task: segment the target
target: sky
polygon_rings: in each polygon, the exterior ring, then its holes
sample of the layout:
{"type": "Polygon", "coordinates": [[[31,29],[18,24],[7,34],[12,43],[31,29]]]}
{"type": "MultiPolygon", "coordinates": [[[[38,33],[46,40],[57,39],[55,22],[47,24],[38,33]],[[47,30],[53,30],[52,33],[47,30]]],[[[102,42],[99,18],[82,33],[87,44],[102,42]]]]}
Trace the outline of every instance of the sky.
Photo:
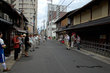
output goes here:
{"type": "MultiPolygon", "coordinates": [[[[37,15],[38,13],[37,17],[38,15],[37,19],[38,23],[37,24],[37,28],[41,29],[42,25],[43,27],[43,22],[45,19],[45,23],[46,25],[47,17],[47,8],[48,2],[49,4],[51,0],[38,0],[38,11],[37,15]]],[[[67,5],[72,1],[73,1],[67,8],[67,12],[68,12],[75,9],[79,8],[83,6],[92,0],[52,0],[53,5],[54,4],[61,5],[67,5]]]]}

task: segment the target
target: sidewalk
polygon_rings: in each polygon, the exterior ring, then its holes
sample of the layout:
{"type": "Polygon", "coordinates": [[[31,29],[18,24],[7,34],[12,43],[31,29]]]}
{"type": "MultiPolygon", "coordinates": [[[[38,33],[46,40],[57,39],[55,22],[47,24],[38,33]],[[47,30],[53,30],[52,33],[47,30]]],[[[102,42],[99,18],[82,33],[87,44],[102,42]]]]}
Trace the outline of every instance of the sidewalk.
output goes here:
{"type": "Polygon", "coordinates": [[[110,64],[110,58],[108,57],[103,56],[89,51],[82,49],[78,50],[75,48],[73,49],[72,47],[72,50],[76,51],[89,56],[93,58],[101,61],[105,63],[110,64]]]}
{"type": "MultiPolygon", "coordinates": [[[[9,69],[11,69],[16,62],[14,59],[14,51],[12,51],[10,56],[9,57],[5,57],[6,60],[6,64],[9,69]]],[[[1,67],[1,63],[0,65],[0,73],[2,72],[3,68],[1,67]]],[[[21,53],[19,57],[20,58],[21,57],[21,53]]]]}

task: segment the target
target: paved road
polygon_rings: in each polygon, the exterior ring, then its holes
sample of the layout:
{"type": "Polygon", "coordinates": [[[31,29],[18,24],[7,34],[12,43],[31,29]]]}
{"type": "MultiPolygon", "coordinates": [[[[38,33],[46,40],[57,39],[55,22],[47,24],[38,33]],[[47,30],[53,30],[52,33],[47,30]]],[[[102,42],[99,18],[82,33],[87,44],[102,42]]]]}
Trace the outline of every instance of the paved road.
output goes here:
{"type": "Polygon", "coordinates": [[[80,53],[76,51],[68,50],[66,50],[65,46],[55,41],[48,41],[48,42],[39,46],[39,49],[36,49],[36,51],[32,53],[30,53],[30,57],[22,57],[21,60],[16,63],[13,67],[13,68],[10,73],[110,73],[110,65],[107,64],[92,58],[91,57],[80,53]]]}

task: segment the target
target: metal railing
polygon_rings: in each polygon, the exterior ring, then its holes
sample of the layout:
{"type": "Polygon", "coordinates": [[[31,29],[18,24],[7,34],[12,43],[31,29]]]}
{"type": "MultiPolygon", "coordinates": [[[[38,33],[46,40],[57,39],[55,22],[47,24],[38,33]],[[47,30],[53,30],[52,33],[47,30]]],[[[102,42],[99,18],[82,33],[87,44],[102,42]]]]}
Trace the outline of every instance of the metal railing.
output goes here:
{"type": "Polygon", "coordinates": [[[96,42],[96,41],[93,42],[89,41],[81,40],[81,48],[87,50],[87,51],[91,51],[105,56],[110,57],[110,42],[109,44],[96,42]]]}

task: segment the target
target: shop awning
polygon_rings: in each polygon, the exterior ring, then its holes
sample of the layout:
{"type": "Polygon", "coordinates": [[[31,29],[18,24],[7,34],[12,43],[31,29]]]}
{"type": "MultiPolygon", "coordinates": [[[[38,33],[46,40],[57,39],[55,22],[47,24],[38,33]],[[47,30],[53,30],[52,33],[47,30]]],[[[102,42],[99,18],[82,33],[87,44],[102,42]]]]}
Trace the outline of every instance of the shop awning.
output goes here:
{"type": "Polygon", "coordinates": [[[16,26],[13,26],[14,29],[19,32],[23,33],[27,33],[27,31],[26,30],[22,30],[22,29],[16,26]]]}

